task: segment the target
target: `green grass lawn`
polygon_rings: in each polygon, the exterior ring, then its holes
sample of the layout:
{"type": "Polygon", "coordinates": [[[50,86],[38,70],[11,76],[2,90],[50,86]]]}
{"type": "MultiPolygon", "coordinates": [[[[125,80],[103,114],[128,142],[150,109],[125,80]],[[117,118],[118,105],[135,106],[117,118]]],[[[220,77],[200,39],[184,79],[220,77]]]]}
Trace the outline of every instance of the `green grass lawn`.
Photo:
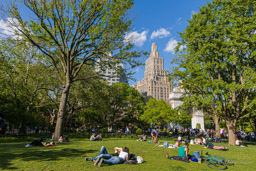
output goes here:
{"type": "MultiPolygon", "coordinates": [[[[155,144],[151,144],[147,142],[139,142],[134,139],[104,139],[104,141],[96,142],[91,142],[86,139],[78,138],[71,139],[73,142],[65,143],[57,143],[57,146],[53,147],[35,147],[25,148],[26,144],[30,143],[33,139],[25,140],[12,139],[10,138],[4,139],[0,138],[0,170],[69,170],[130,170],[135,171],[140,170],[176,170],[174,171],[183,170],[212,170],[204,162],[201,164],[194,162],[187,163],[180,161],[171,160],[166,158],[166,153],[169,153],[169,156],[174,156],[178,154],[178,149],[167,149],[159,147],[155,147],[155,144]],[[141,164],[133,165],[129,164],[111,165],[113,166],[105,165],[102,167],[94,166],[93,162],[85,161],[85,157],[90,157],[97,156],[98,152],[103,144],[108,149],[109,153],[114,153],[113,149],[115,146],[120,147],[126,146],[130,148],[130,152],[135,154],[138,156],[142,156],[145,162],[141,164]]],[[[199,145],[189,145],[189,154],[191,154],[195,151],[199,151],[203,150],[204,154],[207,150],[210,154],[221,156],[228,158],[234,162],[235,166],[229,166],[227,170],[240,170],[238,171],[256,170],[256,144],[248,144],[249,148],[233,147],[228,147],[230,151],[221,151],[206,149],[199,145]]],[[[166,140],[170,143],[174,143],[174,139],[160,139],[160,143],[166,140]]],[[[227,146],[227,143],[216,143],[216,145],[227,146]]]]}

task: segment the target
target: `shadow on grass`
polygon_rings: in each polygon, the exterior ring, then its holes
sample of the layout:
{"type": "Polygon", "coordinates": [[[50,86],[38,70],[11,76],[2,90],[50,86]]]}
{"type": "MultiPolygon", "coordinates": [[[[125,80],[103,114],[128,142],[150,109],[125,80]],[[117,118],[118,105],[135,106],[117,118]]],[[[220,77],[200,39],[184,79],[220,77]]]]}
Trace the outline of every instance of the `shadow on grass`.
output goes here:
{"type": "Polygon", "coordinates": [[[75,157],[82,156],[87,153],[93,153],[97,150],[82,150],[71,148],[66,148],[62,147],[58,148],[58,146],[54,147],[37,147],[25,148],[22,144],[22,147],[19,143],[17,144],[12,143],[10,144],[1,144],[0,149],[1,151],[0,156],[1,160],[0,165],[0,170],[5,169],[9,170],[20,169],[12,166],[12,160],[16,160],[17,159],[25,161],[35,161],[39,162],[48,161],[56,161],[63,160],[63,158],[70,158],[75,157]]]}

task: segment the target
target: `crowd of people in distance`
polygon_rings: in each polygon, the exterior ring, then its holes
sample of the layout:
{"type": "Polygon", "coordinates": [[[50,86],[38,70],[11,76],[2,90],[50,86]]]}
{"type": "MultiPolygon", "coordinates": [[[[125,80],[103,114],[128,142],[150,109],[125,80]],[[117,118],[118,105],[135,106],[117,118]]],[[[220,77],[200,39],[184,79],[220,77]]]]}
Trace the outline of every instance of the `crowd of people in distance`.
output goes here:
{"type": "MultiPolygon", "coordinates": [[[[173,144],[169,144],[166,140],[161,146],[159,142],[159,137],[161,136],[160,131],[154,129],[147,134],[151,135],[151,139],[148,138],[150,143],[156,143],[155,147],[171,148],[178,149],[178,153],[177,156],[169,156],[167,152],[166,158],[168,159],[188,162],[195,157],[193,151],[193,155],[189,155],[189,145],[202,145],[202,147],[209,149],[220,150],[225,151],[230,150],[226,147],[213,145],[218,142],[222,142],[222,139],[217,137],[210,137],[206,134],[198,134],[201,132],[196,129],[193,130],[195,134],[190,134],[189,131],[186,137],[181,133],[175,135],[176,139],[173,144]],[[189,136],[195,137],[193,138],[189,136]]],[[[129,148],[127,147],[122,148],[118,147],[114,147],[114,151],[112,154],[108,153],[108,152],[105,146],[102,146],[100,150],[98,155],[94,157],[85,157],[86,161],[92,161],[94,165],[100,167],[104,165],[128,164],[133,164],[142,163],[143,161],[142,157],[131,154],[129,148]]],[[[41,139],[35,140],[29,144],[24,147],[38,146],[42,146],[46,147],[51,146],[56,146],[56,143],[53,142],[52,139],[47,139],[51,142],[44,142],[42,137],[41,139]]],[[[103,141],[101,134],[96,135],[96,133],[92,133],[91,138],[90,136],[90,141],[103,141]]],[[[141,135],[139,135],[137,141],[147,141],[147,136],[146,132],[141,135]]],[[[235,142],[237,146],[244,147],[248,146],[244,143],[237,137],[235,142]]],[[[60,136],[58,140],[60,142],[70,142],[69,138],[67,137],[60,136]]],[[[112,132],[112,127],[108,127],[108,132],[112,132]]],[[[129,132],[128,126],[125,132],[129,132]]],[[[93,144],[96,142],[92,142],[93,144]]]]}

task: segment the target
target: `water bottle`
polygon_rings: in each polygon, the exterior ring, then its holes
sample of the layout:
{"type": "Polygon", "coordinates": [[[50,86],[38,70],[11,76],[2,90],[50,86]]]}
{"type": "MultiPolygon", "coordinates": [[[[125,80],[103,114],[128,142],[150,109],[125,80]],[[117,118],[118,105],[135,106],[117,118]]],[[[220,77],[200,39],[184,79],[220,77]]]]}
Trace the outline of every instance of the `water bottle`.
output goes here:
{"type": "Polygon", "coordinates": [[[166,158],[170,157],[169,156],[168,152],[167,154],[166,152],[166,158]]]}
{"type": "Polygon", "coordinates": [[[201,157],[198,158],[198,163],[201,163],[201,157]]]}

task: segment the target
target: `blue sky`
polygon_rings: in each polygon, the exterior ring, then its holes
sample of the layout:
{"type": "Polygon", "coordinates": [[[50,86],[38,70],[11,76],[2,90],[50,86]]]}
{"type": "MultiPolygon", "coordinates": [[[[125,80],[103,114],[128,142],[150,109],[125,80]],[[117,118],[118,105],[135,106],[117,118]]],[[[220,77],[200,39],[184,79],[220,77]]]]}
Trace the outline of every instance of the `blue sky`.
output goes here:
{"type": "MultiPolygon", "coordinates": [[[[170,70],[171,65],[170,62],[175,56],[173,49],[176,45],[178,40],[180,40],[178,32],[183,32],[188,24],[187,20],[191,19],[193,13],[199,12],[199,7],[204,5],[211,0],[134,0],[135,3],[133,7],[129,12],[129,16],[133,21],[133,26],[131,32],[127,36],[133,39],[135,46],[135,50],[141,50],[150,52],[151,46],[154,41],[157,44],[160,57],[164,58],[164,66],[165,70],[170,70]]],[[[14,34],[11,28],[9,28],[6,21],[0,17],[0,36],[3,34],[11,36],[14,34]]],[[[129,83],[130,85],[135,84],[144,77],[145,66],[141,66],[134,70],[135,74],[134,77],[137,81],[130,80],[129,83]]],[[[148,56],[141,58],[142,62],[145,62],[148,56]]]]}
{"type": "MultiPolygon", "coordinates": [[[[187,20],[191,19],[193,13],[199,12],[199,7],[204,5],[211,0],[135,0],[135,3],[129,14],[132,19],[133,17],[133,28],[131,31],[130,35],[133,39],[136,46],[135,47],[136,50],[142,50],[150,52],[151,46],[154,41],[157,45],[160,57],[164,58],[164,66],[165,70],[169,70],[171,66],[170,62],[175,56],[173,49],[176,44],[176,42],[180,40],[178,32],[183,32],[188,24],[187,20]]],[[[140,66],[135,69],[135,76],[136,81],[129,80],[129,85],[135,84],[144,77],[145,66],[140,66]]],[[[149,57],[148,56],[142,58],[143,63],[149,57]]]]}

